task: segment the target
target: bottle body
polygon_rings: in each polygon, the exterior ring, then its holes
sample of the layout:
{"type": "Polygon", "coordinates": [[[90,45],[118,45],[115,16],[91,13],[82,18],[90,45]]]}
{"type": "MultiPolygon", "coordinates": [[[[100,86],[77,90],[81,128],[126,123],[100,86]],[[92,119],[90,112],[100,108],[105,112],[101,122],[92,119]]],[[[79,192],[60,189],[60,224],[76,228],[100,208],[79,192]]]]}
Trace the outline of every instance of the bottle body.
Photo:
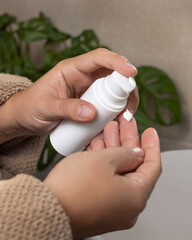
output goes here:
{"type": "Polygon", "coordinates": [[[118,96],[122,94],[115,95],[110,89],[111,80],[106,78],[102,78],[95,81],[82,96],[81,99],[82,99],[91,103],[95,106],[97,114],[94,120],[90,122],[83,123],[81,122],[77,122],[69,120],[63,120],[53,131],[50,135],[50,140],[52,145],[61,155],[66,156],[70,154],[78,151],[82,151],[90,142],[92,138],[102,131],[107,123],[115,118],[125,107],[127,103],[127,98],[129,94],[128,93],[124,94],[126,96],[118,96]]]}
{"type": "Polygon", "coordinates": [[[98,84],[99,79],[91,85],[89,89],[85,92],[81,98],[82,99],[91,103],[95,106],[97,114],[94,120],[90,122],[82,123],[69,120],[63,120],[56,129],[52,132],[50,136],[50,140],[53,146],[61,155],[66,156],[74,152],[83,151],[86,146],[88,145],[92,138],[102,131],[107,123],[115,118],[125,107],[126,103],[120,108],[116,110],[113,110],[107,107],[98,99],[97,94],[95,90],[98,84]]]}

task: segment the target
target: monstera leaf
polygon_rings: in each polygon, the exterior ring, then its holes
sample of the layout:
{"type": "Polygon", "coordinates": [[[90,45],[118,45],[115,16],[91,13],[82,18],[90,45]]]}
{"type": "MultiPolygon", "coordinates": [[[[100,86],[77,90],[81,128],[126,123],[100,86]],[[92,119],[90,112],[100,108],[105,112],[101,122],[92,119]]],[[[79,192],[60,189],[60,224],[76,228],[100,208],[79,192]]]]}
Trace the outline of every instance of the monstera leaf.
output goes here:
{"type": "Polygon", "coordinates": [[[6,13],[0,16],[0,30],[6,30],[7,27],[13,23],[17,22],[16,21],[16,17],[13,16],[6,13]]]}
{"type": "Polygon", "coordinates": [[[42,13],[40,13],[38,17],[30,19],[26,21],[20,22],[18,24],[18,33],[19,37],[21,40],[26,42],[29,43],[40,40],[45,40],[50,43],[55,42],[59,42],[64,41],[70,38],[71,36],[68,34],[60,31],[55,27],[54,27],[49,18],[48,18],[42,13]]]}
{"type": "Polygon", "coordinates": [[[181,121],[181,108],[179,99],[178,94],[176,88],[174,84],[167,74],[157,68],[149,66],[142,66],[138,68],[138,74],[135,78],[137,83],[140,99],[140,103],[137,112],[135,116],[140,126],[143,126],[143,129],[155,124],[165,125],[166,126],[175,124],[181,121]]]}

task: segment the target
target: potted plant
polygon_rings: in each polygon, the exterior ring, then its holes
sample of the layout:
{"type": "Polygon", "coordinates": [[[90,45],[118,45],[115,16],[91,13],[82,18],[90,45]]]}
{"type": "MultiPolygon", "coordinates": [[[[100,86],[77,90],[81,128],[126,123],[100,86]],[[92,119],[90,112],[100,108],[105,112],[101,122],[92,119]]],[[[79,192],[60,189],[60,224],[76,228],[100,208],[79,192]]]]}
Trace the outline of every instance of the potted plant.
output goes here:
{"type": "MultiPolygon", "coordinates": [[[[49,18],[42,13],[37,17],[25,21],[19,22],[16,17],[6,13],[0,16],[0,72],[4,72],[23,76],[27,77],[33,81],[35,81],[56,65],[59,61],[79,55],[100,47],[108,48],[108,47],[101,45],[97,36],[93,30],[85,30],[77,36],[73,36],[60,30],[54,26],[49,18]],[[31,54],[31,48],[34,42],[38,42],[42,43],[41,47],[43,50],[43,56],[41,64],[37,64],[32,61],[31,54]]],[[[141,132],[148,127],[155,125],[160,125],[169,126],[181,122],[181,106],[176,88],[173,82],[165,72],[153,66],[138,66],[138,74],[135,78],[137,83],[140,99],[140,103],[135,117],[139,127],[139,131],[141,132]]],[[[48,138],[38,164],[39,171],[44,170],[50,163],[56,155],[55,151],[51,146],[48,138]],[[46,163],[44,161],[46,157],[46,163]]]]}

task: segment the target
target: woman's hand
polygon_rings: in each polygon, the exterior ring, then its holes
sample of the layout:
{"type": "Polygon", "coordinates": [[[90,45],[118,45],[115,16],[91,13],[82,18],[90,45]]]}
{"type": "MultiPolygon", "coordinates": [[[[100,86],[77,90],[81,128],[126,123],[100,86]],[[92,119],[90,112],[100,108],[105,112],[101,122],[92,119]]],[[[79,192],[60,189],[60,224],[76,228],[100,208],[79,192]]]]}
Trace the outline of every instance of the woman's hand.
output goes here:
{"type": "MultiPolygon", "coordinates": [[[[84,122],[93,120],[96,114],[94,106],[87,102],[79,99],[82,94],[97,78],[106,76],[115,70],[126,76],[135,76],[137,72],[136,68],[124,57],[105,49],[98,49],[80,56],[65,60],[60,62],[51,70],[27,89],[14,95],[2,106],[0,108],[1,136],[4,132],[4,141],[22,135],[44,135],[49,134],[52,129],[63,119],[70,119],[84,122]]],[[[130,94],[129,109],[135,112],[138,104],[138,98],[137,89],[130,94]]]]}
{"type": "Polygon", "coordinates": [[[133,118],[129,123],[123,119],[120,124],[120,130],[115,122],[111,122],[105,127],[103,135],[100,135],[93,139],[88,149],[93,151],[73,154],[67,157],[58,164],[50,173],[47,177],[44,182],[47,186],[55,195],[70,217],[74,238],[77,239],[117,230],[126,229],[131,228],[135,223],[139,214],[142,212],[160,174],[161,170],[160,149],[158,135],[154,129],[148,129],[142,134],[141,143],[140,143],[135,120],[133,118]]]}
{"type": "Polygon", "coordinates": [[[124,146],[139,148],[140,147],[139,134],[138,136],[137,126],[136,122],[134,118],[129,122],[123,118],[121,118],[119,125],[116,121],[112,121],[107,124],[102,132],[93,138],[89,145],[88,145],[86,149],[87,151],[96,150],[100,150],[106,148],[124,146]]]}

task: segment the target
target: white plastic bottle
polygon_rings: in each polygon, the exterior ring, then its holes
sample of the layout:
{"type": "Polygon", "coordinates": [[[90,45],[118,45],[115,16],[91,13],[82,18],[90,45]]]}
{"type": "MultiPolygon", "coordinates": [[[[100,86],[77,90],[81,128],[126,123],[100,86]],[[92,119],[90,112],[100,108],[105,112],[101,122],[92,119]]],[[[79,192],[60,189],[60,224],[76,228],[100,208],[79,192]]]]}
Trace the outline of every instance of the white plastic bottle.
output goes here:
{"type": "Polygon", "coordinates": [[[63,120],[53,131],[50,135],[50,140],[52,145],[55,149],[58,152],[62,155],[65,156],[78,151],[83,151],[90,142],[92,138],[102,131],[107,123],[115,118],[126,106],[129,95],[134,89],[136,85],[134,78],[130,77],[128,78],[115,71],[112,74],[104,78],[100,78],[93,83],[82,96],[81,99],[85,100],[93,104],[96,108],[97,112],[96,117],[93,121],[84,123],[77,122],[69,120],[63,120]]]}

